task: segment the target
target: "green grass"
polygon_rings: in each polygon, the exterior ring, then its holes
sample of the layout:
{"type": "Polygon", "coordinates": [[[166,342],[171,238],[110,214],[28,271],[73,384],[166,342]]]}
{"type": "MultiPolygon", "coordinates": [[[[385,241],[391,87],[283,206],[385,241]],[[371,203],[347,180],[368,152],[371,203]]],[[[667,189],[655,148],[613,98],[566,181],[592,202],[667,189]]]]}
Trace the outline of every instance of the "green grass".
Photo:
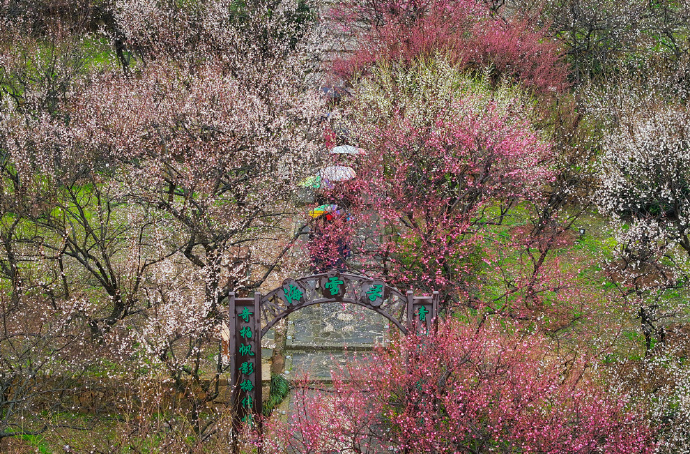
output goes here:
{"type": "Polygon", "coordinates": [[[31,446],[35,448],[37,453],[44,454],[51,454],[54,452],[50,448],[45,439],[42,435],[21,435],[19,438],[27,442],[31,446]]]}
{"type": "Polygon", "coordinates": [[[117,69],[118,65],[117,57],[109,40],[105,37],[92,36],[85,37],[82,41],[82,49],[84,56],[84,65],[87,70],[113,70],[117,69]]]}

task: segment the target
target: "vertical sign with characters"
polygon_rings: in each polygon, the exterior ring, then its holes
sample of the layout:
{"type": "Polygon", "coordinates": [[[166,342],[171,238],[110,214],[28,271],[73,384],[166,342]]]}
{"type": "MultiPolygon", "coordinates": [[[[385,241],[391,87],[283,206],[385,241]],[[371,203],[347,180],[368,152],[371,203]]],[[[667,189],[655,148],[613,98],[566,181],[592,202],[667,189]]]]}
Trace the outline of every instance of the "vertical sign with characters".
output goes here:
{"type": "Polygon", "coordinates": [[[230,349],[232,353],[231,370],[231,381],[233,402],[236,410],[236,421],[253,423],[254,415],[261,414],[261,351],[260,304],[261,296],[258,292],[254,298],[236,298],[233,292],[229,294],[230,327],[230,349]]]}

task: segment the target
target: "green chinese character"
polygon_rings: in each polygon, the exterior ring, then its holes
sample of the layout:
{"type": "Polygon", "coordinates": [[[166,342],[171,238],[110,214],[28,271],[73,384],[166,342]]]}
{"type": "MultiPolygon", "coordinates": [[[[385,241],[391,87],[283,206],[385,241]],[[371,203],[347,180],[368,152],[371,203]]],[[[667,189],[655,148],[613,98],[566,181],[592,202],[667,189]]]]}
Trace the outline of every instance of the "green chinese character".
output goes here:
{"type": "Polygon", "coordinates": [[[419,321],[424,322],[422,321],[426,321],[426,316],[429,312],[429,310],[424,306],[420,306],[418,313],[419,315],[419,321]]]}
{"type": "Polygon", "coordinates": [[[241,401],[241,406],[247,408],[251,408],[253,404],[253,400],[252,396],[245,396],[241,401]]]}
{"type": "Polygon", "coordinates": [[[298,302],[302,298],[303,292],[297,287],[293,284],[290,284],[287,290],[284,289],[285,297],[288,305],[298,302]]]}
{"type": "Polygon", "coordinates": [[[239,346],[239,354],[243,356],[254,356],[255,354],[251,350],[252,346],[243,344],[239,346]]]}
{"type": "Polygon", "coordinates": [[[248,308],[248,307],[245,306],[242,311],[238,316],[244,320],[244,322],[249,322],[249,319],[252,314],[253,316],[253,312],[250,312],[248,308]]]}
{"type": "Polygon", "coordinates": [[[251,426],[253,426],[254,423],[253,416],[252,414],[248,414],[241,418],[241,421],[250,425],[251,426]]]}
{"type": "Polygon", "coordinates": [[[383,298],[382,292],[383,290],[383,286],[381,285],[372,285],[368,291],[365,293],[367,294],[369,299],[372,303],[378,298],[383,298]]]}
{"type": "Polygon", "coordinates": [[[240,331],[240,336],[243,338],[247,339],[252,337],[252,332],[250,327],[242,327],[240,331]]]}
{"type": "Polygon", "coordinates": [[[249,380],[245,380],[244,382],[240,383],[240,388],[242,391],[251,392],[254,388],[254,387],[253,383],[249,380]]]}
{"type": "Polygon", "coordinates": [[[243,374],[250,375],[254,373],[254,364],[250,362],[243,362],[240,366],[239,371],[243,374]]]}
{"type": "Polygon", "coordinates": [[[344,282],[336,277],[331,277],[327,283],[325,284],[325,288],[329,290],[330,290],[331,297],[332,296],[338,295],[339,291],[339,286],[344,283],[344,282]]]}

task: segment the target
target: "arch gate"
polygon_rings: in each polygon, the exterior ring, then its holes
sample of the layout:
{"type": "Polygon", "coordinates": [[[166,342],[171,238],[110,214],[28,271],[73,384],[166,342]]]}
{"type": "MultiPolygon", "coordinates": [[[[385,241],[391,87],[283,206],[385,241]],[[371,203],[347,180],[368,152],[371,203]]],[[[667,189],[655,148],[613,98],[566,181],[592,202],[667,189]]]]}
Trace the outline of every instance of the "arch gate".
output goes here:
{"type": "Polygon", "coordinates": [[[230,334],[229,345],[232,394],[238,420],[246,421],[253,414],[261,414],[262,408],[261,383],[261,338],[279,321],[294,312],[310,305],[338,302],[363,306],[385,317],[403,333],[407,334],[412,330],[428,332],[432,327],[438,313],[438,291],[431,296],[414,296],[411,290],[404,294],[382,281],[354,274],[332,271],[294,279],[286,279],[281,286],[264,295],[257,292],[253,298],[236,298],[234,292],[228,293],[230,334]]]}

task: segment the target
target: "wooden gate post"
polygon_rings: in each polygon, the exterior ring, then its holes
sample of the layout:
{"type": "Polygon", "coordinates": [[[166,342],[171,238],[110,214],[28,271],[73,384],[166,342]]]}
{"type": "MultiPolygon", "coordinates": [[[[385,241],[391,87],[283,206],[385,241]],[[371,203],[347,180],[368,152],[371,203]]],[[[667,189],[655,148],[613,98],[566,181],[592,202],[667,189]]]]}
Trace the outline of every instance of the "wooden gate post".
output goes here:
{"type": "Polygon", "coordinates": [[[406,291],[407,303],[407,321],[410,328],[410,332],[423,333],[435,332],[435,328],[437,325],[439,299],[439,293],[435,290],[431,296],[414,296],[412,291],[406,291]]]}

